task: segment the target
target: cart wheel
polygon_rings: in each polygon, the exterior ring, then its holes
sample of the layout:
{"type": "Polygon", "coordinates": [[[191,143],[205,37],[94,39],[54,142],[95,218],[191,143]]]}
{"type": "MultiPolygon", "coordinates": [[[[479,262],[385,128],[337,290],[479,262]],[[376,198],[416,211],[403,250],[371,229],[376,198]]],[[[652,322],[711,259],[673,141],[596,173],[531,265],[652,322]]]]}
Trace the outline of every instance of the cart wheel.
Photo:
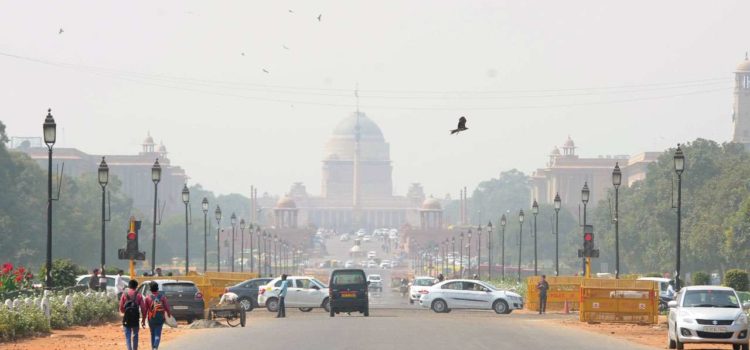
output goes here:
{"type": "Polygon", "coordinates": [[[240,325],[241,321],[241,316],[237,316],[233,315],[231,316],[226,318],[226,321],[229,326],[234,327],[240,325]]]}
{"type": "Polygon", "coordinates": [[[242,313],[241,311],[240,314],[240,323],[243,328],[245,327],[246,323],[246,314],[243,309],[242,313]]]}

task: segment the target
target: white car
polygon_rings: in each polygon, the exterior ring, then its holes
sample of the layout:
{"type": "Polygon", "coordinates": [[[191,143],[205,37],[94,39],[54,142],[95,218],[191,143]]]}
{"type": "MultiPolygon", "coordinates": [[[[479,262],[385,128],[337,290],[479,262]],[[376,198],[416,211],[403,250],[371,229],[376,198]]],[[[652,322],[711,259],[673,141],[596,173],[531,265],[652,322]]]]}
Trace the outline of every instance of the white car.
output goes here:
{"type": "Polygon", "coordinates": [[[351,261],[346,261],[344,267],[345,268],[354,268],[355,266],[354,262],[350,260],[351,261]]]}
{"type": "Polygon", "coordinates": [[[369,251],[367,254],[367,258],[370,259],[372,259],[376,257],[376,252],[374,251],[369,251]]]}
{"type": "Polygon", "coordinates": [[[382,262],[381,260],[380,267],[382,269],[389,269],[393,266],[391,266],[391,261],[387,260],[383,260],[382,262]]]}
{"type": "MultiPolygon", "coordinates": [[[[288,285],[285,300],[285,307],[298,308],[304,312],[308,312],[315,308],[322,308],[329,313],[329,291],[328,286],[313,277],[307,276],[288,276],[287,281],[288,285]]],[[[257,302],[260,307],[265,307],[271,312],[277,312],[279,304],[279,295],[281,283],[281,278],[277,277],[265,285],[259,287],[257,302]]]]}
{"type": "Polygon", "coordinates": [[[362,241],[364,243],[368,243],[372,241],[372,237],[368,235],[364,235],[366,236],[363,236],[362,241]]]}
{"type": "Polygon", "coordinates": [[[344,241],[349,241],[350,238],[348,234],[342,234],[339,239],[339,240],[343,242],[344,241]]]}
{"type": "Polygon", "coordinates": [[[367,264],[367,268],[376,268],[379,266],[373,261],[369,261],[367,264]]]}
{"type": "Polygon", "coordinates": [[[714,286],[692,286],[682,288],[675,296],[675,300],[669,302],[668,329],[668,349],[683,349],[685,343],[706,343],[733,344],[733,349],[748,350],[748,317],[745,311],[750,307],[750,302],[740,306],[740,300],[733,288],[714,286]]]}
{"type": "Polygon", "coordinates": [[[448,280],[436,284],[429,288],[427,292],[422,295],[419,301],[420,305],[426,308],[430,308],[437,313],[445,313],[449,312],[453,309],[470,309],[493,310],[498,314],[509,314],[514,310],[523,308],[523,298],[518,294],[510,291],[502,290],[482,281],[476,280],[448,280]]]}
{"type": "MultiPolygon", "coordinates": [[[[117,290],[115,286],[115,276],[106,276],[108,281],[107,286],[107,293],[113,293],[118,294],[117,290]]],[[[90,279],[91,275],[79,275],[76,279],[76,286],[87,286],[90,279]]],[[[126,285],[131,279],[127,276],[121,276],[126,285]]]]}
{"type": "Polygon", "coordinates": [[[438,279],[428,276],[416,276],[410,285],[409,290],[409,303],[412,304],[420,299],[421,295],[427,293],[430,287],[436,283],[438,279]]]}
{"type": "Polygon", "coordinates": [[[374,290],[372,291],[378,290],[376,291],[382,292],[383,288],[383,282],[381,276],[377,274],[372,274],[367,276],[367,281],[369,282],[369,286],[368,288],[374,290]]]}

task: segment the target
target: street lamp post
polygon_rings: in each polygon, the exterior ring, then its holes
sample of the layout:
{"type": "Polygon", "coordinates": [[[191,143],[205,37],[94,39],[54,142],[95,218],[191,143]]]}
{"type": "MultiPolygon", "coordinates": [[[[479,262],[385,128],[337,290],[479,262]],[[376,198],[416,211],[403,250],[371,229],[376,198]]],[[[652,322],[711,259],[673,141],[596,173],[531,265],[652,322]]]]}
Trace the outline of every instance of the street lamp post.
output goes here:
{"type": "Polygon", "coordinates": [[[459,244],[460,252],[460,277],[463,278],[464,267],[463,256],[463,252],[464,248],[463,243],[464,234],[462,231],[460,234],[460,240],[459,244]]]}
{"type": "Polygon", "coordinates": [[[522,236],[523,228],[522,230],[524,219],[524,214],[523,210],[520,210],[519,215],[519,222],[520,226],[519,235],[519,252],[518,273],[518,283],[522,282],[521,281],[521,272],[522,250],[522,236]]]}
{"type": "Polygon", "coordinates": [[[235,272],[235,251],[236,229],[236,216],[234,212],[233,212],[230,217],[230,223],[232,227],[232,231],[231,252],[231,272],[235,272]]]}
{"type": "Polygon", "coordinates": [[[202,210],[204,214],[204,270],[203,268],[204,274],[207,270],[207,215],[209,203],[206,197],[204,197],[202,201],[202,210]]]}
{"type": "Polygon", "coordinates": [[[559,276],[559,212],[561,208],[561,199],[558,192],[554,198],[555,220],[555,276],[559,276]]]}
{"type": "Polygon", "coordinates": [[[254,258],[253,260],[254,254],[253,233],[253,225],[251,222],[249,225],[249,229],[250,249],[250,260],[249,258],[250,264],[250,272],[252,273],[254,269],[254,258]]]}
{"type": "Polygon", "coordinates": [[[452,238],[451,236],[452,248],[451,254],[452,256],[452,273],[455,277],[456,264],[455,253],[455,236],[453,236],[452,238]]]}
{"type": "Polygon", "coordinates": [[[467,246],[468,266],[468,275],[472,275],[471,255],[471,244],[472,232],[470,228],[468,231],[467,237],[468,241],[467,246]]]}
{"type": "Polygon", "coordinates": [[[154,196],[153,219],[152,243],[151,260],[151,272],[152,276],[155,275],[155,269],[156,261],[155,257],[156,247],[156,228],[157,224],[158,198],[158,185],[160,181],[161,177],[161,168],[157,158],[151,170],[152,181],[154,184],[154,196]]]}
{"type": "Polygon", "coordinates": [[[274,248],[273,259],[272,274],[275,272],[277,275],[279,272],[278,267],[279,269],[278,262],[278,238],[276,234],[274,234],[273,237],[273,242],[274,248]],[[275,271],[274,270],[275,267],[275,271]]]}
{"type": "Polygon", "coordinates": [[[477,245],[478,243],[477,252],[477,265],[476,263],[477,269],[477,273],[478,279],[481,279],[481,244],[482,228],[480,224],[477,228],[477,245]]]}
{"type": "Polygon", "coordinates": [[[220,252],[220,224],[222,217],[222,213],[220,208],[217,204],[217,206],[215,210],[215,218],[217,222],[217,272],[221,272],[220,265],[221,267],[220,252]]]}
{"type": "Polygon", "coordinates": [[[106,215],[105,217],[106,208],[105,204],[106,200],[106,188],[108,181],[109,169],[104,157],[102,157],[102,160],[98,168],[98,181],[102,188],[102,201],[101,206],[102,210],[101,235],[101,272],[105,271],[105,266],[106,262],[105,255],[106,240],[105,236],[106,230],[106,215]]]}
{"type": "Polygon", "coordinates": [[[619,279],[620,268],[619,265],[619,188],[621,184],[622,176],[621,170],[617,161],[612,174],[612,181],[615,191],[615,209],[614,213],[615,235],[615,278],[619,279]]]}
{"type": "Polygon", "coordinates": [[[501,274],[503,281],[505,278],[505,230],[507,222],[506,216],[507,215],[503,214],[500,222],[502,231],[501,242],[501,260],[502,270],[501,274]]]}
{"type": "MultiPolygon", "coordinates": [[[[587,204],[589,200],[590,192],[586,182],[585,181],[581,194],[582,202],[584,207],[583,214],[583,224],[584,238],[585,236],[585,229],[587,222],[587,204]]],[[[589,258],[583,257],[583,274],[586,278],[590,277],[589,273],[590,273],[588,269],[590,268],[587,263],[589,258]]]]}
{"type": "Polygon", "coordinates": [[[258,276],[261,277],[263,276],[262,273],[261,269],[262,265],[261,260],[262,252],[261,235],[261,231],[260,227],[257,223],[256,226],[256,232],[258,251],[258,276]]]}
{"type": "Polygon", "coordinates": [[[487,225],[488,241],[488,280],[491,281],[492,279],[493,262],[492,259],[492,242],[493,226],[491,221],[489,221],[487,225]]]}
{"type": "Polygon", "coordinates": [[[674,157],[674,165],[675,171],[678,177],[677,206],[677,225],[676,248],[676,267],[674,280],[675,290],[680,291],[680,273],[681,251],[681,176],[685,169],[685,156],[679,144],[678,145],[674,157]]]}
{"type": "Polygon", "coordinates": [[[537,248],[537,215],[539,211],[539,207],[537,202],[538,201],[534,200],[532,206],[532,211],[534,218],[534,226],[533,230],[534,242],[534,275],[536,276],[538,275],[538,271],[537,248]]]}
{"type": "Polygon", "coordinates": [[[189,215],[188,209],[189,199],[189,190],[185,184],[182,190],[182,200],[185,205],[185,222],[186,226],[185,237],[185,275],[188,275],[189,269],[189,223],[188,219],[189,215]]]}
{"type": "Polygon", "coordinates": [[[48,148],[48,195],[47,218],[47,235],[45,281],[45,287],[50,290],[53,286],[51,275],[52,263],[52,203],[53,199],[52,192],[52,163],[53,147],[56,141],[56,124],[52,115],[51,114],[51,109],[48,109],[48,113],[43,124],[43,131],[44,141],[48,148]]]}
{"type": "Polygon", "coordinates": [[[244,241],[244,229],[246,228],[246,224],[244,218],[240,220],[241,238],[241,266],[240,271],[244,273],[244,248],[245,250],[244,241]]]}

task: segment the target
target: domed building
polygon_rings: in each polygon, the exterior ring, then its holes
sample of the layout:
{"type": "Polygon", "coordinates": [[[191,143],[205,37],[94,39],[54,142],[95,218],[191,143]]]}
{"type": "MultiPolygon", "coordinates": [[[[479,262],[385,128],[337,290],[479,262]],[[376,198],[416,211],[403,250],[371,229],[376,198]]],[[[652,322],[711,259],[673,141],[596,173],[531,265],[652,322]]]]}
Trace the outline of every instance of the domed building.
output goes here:
{"type": "MultiPolygon", "coordinates": [[[[342,230],[368,229],[385,227],[398,228],[405,225],[417,227],[422,225],[424,193],[420,184],[412,183],[407,193],[400,195],[393,194],[392,167],[390,156],[390,147],[378,125],[363,112],[355,112],[340,121],[334,128],[331,136],[324,146],[322,164],[322,183],[320,196],[308,195],[304,185],[300,183],[293,184],[288,195],[276,204],[274,211],[278,213],[283,211],[286,218],[292,217],[292,223],[278,218],[276,224],[285,227],[304,227],[311,225],[322,228],[342,230]],[[291,209],[282,207],[289,201],[294,203],[294,214],[289,214],[291,209]]],[[[443,209],[438,209],[441,217],[443,209]]]]}

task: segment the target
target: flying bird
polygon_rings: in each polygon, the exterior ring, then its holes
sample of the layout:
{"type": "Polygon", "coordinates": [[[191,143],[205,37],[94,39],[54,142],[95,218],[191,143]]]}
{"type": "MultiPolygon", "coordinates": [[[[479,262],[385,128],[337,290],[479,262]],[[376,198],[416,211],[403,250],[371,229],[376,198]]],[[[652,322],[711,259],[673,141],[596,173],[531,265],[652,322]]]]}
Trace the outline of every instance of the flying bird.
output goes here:
{"type": "Polygon", "coordinates": [[[59,34],[62,34],[64,31],[61,27],[59,30],[59,34]]]}
{"type": "Polygon", "coordinates": [[[289,49],[286,45],[282,45],[284,49],[289,50],[289,49]]]}
{"type": "Polygon", "coordinates": [[[468,128],[466,126],[466,119],[463,115],[459,120],[458,125],[456,129],[451,130],[451,135],[454,134],[456,134],[462,131],[468,130],[468,128]]]}
{"type": "Polygon", "coordinates": [[[319,14],[319,16],[317,16],[317,19],[320,23],[322,16],[322,14],[319,14]]]}
{"type": "Polygon", "coordinates": [[[295,12],[293,10],[289,9],[288,12],[293,14],[295,12]]]}
{"type": "Polygon", "coordinates": [[[264,68],[265,69],[262,69],[263,72],[267,74],[270,72],[264,68]]]}
{"type": "Polygon", "coordinates": [[[240,54],[243,56],[245,56],[245,53],[243,52],[240,54]]]}

